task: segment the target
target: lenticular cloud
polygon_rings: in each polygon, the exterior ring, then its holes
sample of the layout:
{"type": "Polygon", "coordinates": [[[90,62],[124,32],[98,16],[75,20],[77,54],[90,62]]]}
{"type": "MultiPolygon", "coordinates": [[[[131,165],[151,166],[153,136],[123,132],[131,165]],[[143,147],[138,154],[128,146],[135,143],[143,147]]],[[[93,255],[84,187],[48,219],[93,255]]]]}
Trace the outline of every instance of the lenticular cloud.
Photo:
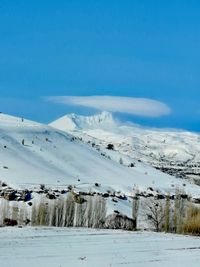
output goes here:
{"type": "Polygon", "coordinates": [[[160,117],[164,115],[168,115],[171,111],[169,107],[164,103],[159,101],[146,98],[121,97],[119,96],[56,96],[52,97],[48,97],[47,100],[55,103],[59,103],[69,105],[74,105],[92,108],[114,112],[118,112],[130,114],[147,117],[160,117]]]}

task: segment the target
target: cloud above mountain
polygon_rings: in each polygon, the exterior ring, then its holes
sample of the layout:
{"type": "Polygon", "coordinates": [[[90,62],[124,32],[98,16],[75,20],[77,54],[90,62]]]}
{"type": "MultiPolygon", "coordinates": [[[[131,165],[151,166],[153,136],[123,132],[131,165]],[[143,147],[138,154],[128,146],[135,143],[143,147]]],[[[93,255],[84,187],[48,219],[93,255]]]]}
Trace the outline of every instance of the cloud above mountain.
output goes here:
{"type": "Polygon", "coordinates": [[[93,108],[99,110],[104,110],[112,112],[117,112],[130,114],[139,116],[148,117],[160,117],[171,113],[170,107],[166,104],[162,102],[156,100],[145,98],[124,97],[118,96],[49,96],[51,97],[46,97],[46,101],[47,100],[51,102],[60,104],[80,106],[89,108],[93,108]]]}

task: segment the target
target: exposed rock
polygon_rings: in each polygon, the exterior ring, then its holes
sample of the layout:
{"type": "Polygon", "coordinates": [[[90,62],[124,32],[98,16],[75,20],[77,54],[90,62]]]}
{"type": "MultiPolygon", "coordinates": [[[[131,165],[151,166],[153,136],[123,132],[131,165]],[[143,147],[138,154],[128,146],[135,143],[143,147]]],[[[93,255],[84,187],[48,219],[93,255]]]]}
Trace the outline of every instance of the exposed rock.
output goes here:
{"type": "Polygon", "coordinates": [[[69,191],[66,190],[61,190],[61,194],[65,194],[69,191]]]}
{"type": "Polygon", "coordinates": [[[194,198],[193,197],[192,202],[196,204],[200,204],[200,198],[194,198]]]}
{"type": "Polygon", "coordinates": [[[126,195],[117,195],[116,197],[119,199],[123,200],[127,200],[127,199],[126,195]]]}
{"type": "Polygon", "coordinates": [[[56,195],[54,193],[50,193],[50,192],[46,194],[46,196],[47,198],[52,200],[56,199],[56,195]]]}
{"type": "Polygon", "coordinates": [[[7,200],[12,201],[16,200],[17,196],[16,195],[16,191],[6,191],[5,193],[4,191],[3,197],[7,200]]]}
{"type": "Polygon", "coordinates": [[[158,194],[156,197],[156,199],[165,199],[165,195],[161,194],[158,194]]]}
{"type": "Polygon", "coordinates": [[[117,203],[119,201],[114,197],[113,196],[112,201],[117,203]]]}

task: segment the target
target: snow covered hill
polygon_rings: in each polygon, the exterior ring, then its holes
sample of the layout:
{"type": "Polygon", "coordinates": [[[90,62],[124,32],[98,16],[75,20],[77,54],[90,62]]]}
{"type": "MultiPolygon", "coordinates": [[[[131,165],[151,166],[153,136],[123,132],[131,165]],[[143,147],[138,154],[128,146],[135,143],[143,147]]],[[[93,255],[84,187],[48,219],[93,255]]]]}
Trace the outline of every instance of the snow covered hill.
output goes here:
{"type": "Polygon", "coordinates": [[[114,145],[114,150],[127,157],[131,160],[138,160],[149,164],[164,172],[183,178],[188,178],[198,184],[200,183],[200,136],[199,134],[178,130],[156,129],[145,128],[138,125],[127,123],[125,124],[121,123],[113,118],[112,113],[104,112],[94,116],[85,117],[72,114],[63,117],[51,123],[50,125],[59,129],[65,131],[83,139],[85,142],[90,143],[99,147],[112,157],[109,152],[105,149],[110,142],[114,145]],[[73,123],[74,127],[69,127],[73,123]]]}
{"type": "Polygon", "coordinates": [[[77,184],[83,185],[86,184],[93,184],[96,182],[121,187],[125,186],[131,188],[137,179],[142,179],[143,175],[136,172],[132,173],[132,171],[111,161],[100,155],[95,151],[72,136],[49,126],[44,125],[24,119],[12,117],[4,114],[0,114],[0,172],[1,180],[14,185],[14,186],[21,185],[27,186],[42,183],[55,186],[77,184]],[[125,176],[126,182],[121,178],[125,176]]]}
{"type": "MultiPolygon", "coordinates": [[[[156,188],[166,190],[170,189],[172,184],[176,183],[182,186],[183,183],[181,179],[177,180],[173,177],[156,170],[144,164],[137,162],[134,168],[129,168],[118,163],[108,158],[101,154],[94,148],[89,146],[70,134],[65,133],[50,126],[44,125],[24,119],[1,114],[0,115],[0,180],[16,186],[29,186],[40,183],[56,186],[69,185],[84,186],[89,185],[94,186],[95,182],[103,185],[112,187],[116,190],[120,190],[126,192],[131,192],[132,188],[136,185],[145,190],[148,187],[153,185],[156,188]]],[[[100,124],[103,123],[98,120],[100,124]]],[[[190,188],[192,185],[188,185],[190,188]]]]}
{"type": "MultiPolygon", "coordinates": [[[[155,197],[165,198],[169,193],[172,200],[178,188],[183,196],[192,197],[193,201],[199,201],[200,187],[183,180],[174,177],[159,171],[145,163],[137,161],[135,157],[131,157],[123,152],[104,148],[104,142],[110,142],[109,138],[105,141],[89,136],[87,131],[95,131],[95,127],[102,128],[96,132],[109,133],[112,137],[111,130],[119,127],[110,114],[104,113],[98,117],[90,118],[71,116],[76,127],[68,133],[50,126],[0,113],[0,225],[17,221],[18,224],[30,223],[31,225],[64,226],[106,227],[113,228],[133,229],[132,209],[133,193],[139,193],[142,198],[155,197]],[[92,142],[97,141],[98,145],[94,144],[89,141],[92,137],[92,142]],[[80,127],[87,127],[85,133],[80,127]]],[[[144,227],[145,220],[141,215],[138,220],[140,227],[144,227]]],[[[120,143],[115,142],[115,149],[120,147],[120,143]]],[[[120,132],[120,137],[126,138],[120,132]]],[[[116,134],[111,138],[116,138],[116,134]]]]}

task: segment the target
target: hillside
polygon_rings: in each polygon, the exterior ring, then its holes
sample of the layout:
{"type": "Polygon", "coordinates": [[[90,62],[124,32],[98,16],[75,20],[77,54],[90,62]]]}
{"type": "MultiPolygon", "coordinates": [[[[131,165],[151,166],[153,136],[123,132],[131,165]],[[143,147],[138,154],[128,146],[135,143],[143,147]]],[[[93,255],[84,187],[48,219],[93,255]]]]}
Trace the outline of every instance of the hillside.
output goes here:
{"type": "MultiPolygon", "coordinates": [[[[165,199],[169,193],[172,201],[178,190],[181,197],[186,198],[192,198],[193,203],[199,202],[200,188],[198,186],[159,171],[144,162],[138,160],[113,149],[106,149],[103,142],[98,141],[98,145],[87,141],[88,135],[83,134],[79,123],[73,131],[68,133],[50,126],[0,113],[0,216],[0,225],[12,223],[49,226],[79,226],[99,228],[112,228],[133,229],[137,223],[133,218],[132,207],[135,195],[139,195],[141,199],[141,206],[138,217],[138,225],[143,228],[150,227],[144,217],[142,204],[148,198],[165,199]]],[[[79,118],[83,126],[90,128],[99,126],[107,128],[102,131],[111,130],[116,123],[109,114],[104,112],[103,116],[88,119],[79,118]],[[111,119],[112,123],[108,124],[111,119]]]]}
{"type": "MultiPolygon", "coordinates": [[[[101,156],[95,151],[72,136],[48,126],[44,125],[24,119],[12,117],[1,113],[0,118],[0,156],[1,160],[0,165],[0,170],[1,180],[5,181],[16,186],[26,186],[43,183],[56,186],[75,184],[92,184],[96,182],[100,182],[106,184],[123,186],[122,177],[126,176],[126,185],[132,186],[134,183],[133,174],[128,170],[112,161],[108,160],[101,156]]],[[[135,173],[134,177],[143,178],[139,173],[135,173]]]]}
{"type": "Polygon", "coordinates": [[[70,134],[65,133],[50,126],[44,125],[24,119],[14,117],[2,114],[0,114],[0,172],[1,180],[17,186],[28,186],[42,183],[55,186],[70,185],[92,185],[96,182],[105,185],[113,187],[117,190],[131,191],[134,185],[137,185],[143,189],[153,185],[157,188],[166,190],[170,188],[171,184],[175,182],[182,185],[182,180],[177,181],[174,177],[162,173],[142,163],[137,163],[135,168],[129,168],[119,164],[101,154],[93,148],[75,138],[70,134]]]}
{"type": "Polygon", "coordinates": [[[87,117],[70,114],[63,117],[50,124],[55,127],[81,138],[86,142],[94,143],[103,149],[111,142],[114,146],[114,150],[125,156],[126,156],[132,160],[138,160],[148,164],[162,171],[173,175],[177,177],[189,179],[198,184],[200,183],[200,135],[195,133],[179,130],[157,129],[145,128],[138,125],[127,123],[121,123],[117,120],[113,118],[112,113],[104,112],[94,116],[87,117]],[[74,127],[67,127],[73,122],[74,127]]]}

